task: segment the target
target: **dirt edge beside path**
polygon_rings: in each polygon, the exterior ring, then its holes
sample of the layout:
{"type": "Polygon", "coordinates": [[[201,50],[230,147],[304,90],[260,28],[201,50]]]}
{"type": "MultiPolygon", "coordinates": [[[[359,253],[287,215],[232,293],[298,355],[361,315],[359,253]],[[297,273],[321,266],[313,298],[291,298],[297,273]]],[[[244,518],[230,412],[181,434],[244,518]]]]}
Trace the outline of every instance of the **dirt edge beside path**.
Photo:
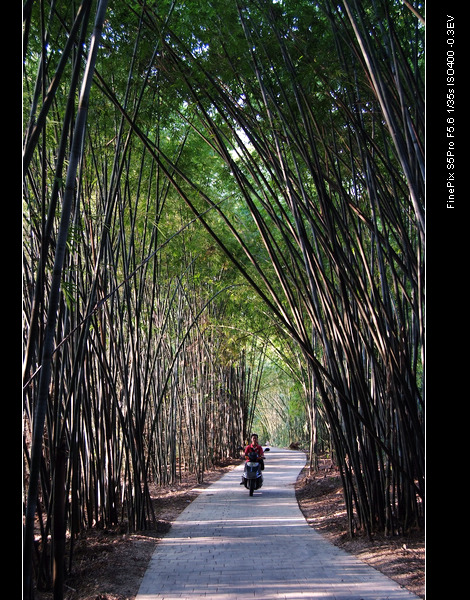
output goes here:
{"type": "Polygon", "coordinates": [[[296,484],[296,495],[299,506],[309,525],[322,534],[327,540],[370,565],[418,596],[425,599],[425,532],[417,531],[407,536],[387,537],[383,535],[377,535],[370,541],[366,536],[358,535],[351,539],[348,534],[348,526],[346,508],[344,502],[340,477],[336,471],[325,471],[310,476],[306,467],[298,477],[296,484]]]}

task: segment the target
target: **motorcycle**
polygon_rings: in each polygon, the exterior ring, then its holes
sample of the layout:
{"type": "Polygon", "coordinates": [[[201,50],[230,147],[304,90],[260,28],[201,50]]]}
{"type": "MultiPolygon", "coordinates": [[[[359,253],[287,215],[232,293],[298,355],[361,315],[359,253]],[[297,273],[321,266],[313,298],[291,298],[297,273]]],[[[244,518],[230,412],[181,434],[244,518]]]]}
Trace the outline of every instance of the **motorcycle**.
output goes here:
{"type": "MultiPolygon", "coordinates": [[[[248,456],[249,460],[245,462],[244,471],[242,477],[242,483],[249,491],[249,495],[253,497],[253,492],[261,488],[263,484],[263,479],[261,463],[258,459],[258,454],[255,452],[250,452],[248,456]]],[[[263,452],[267,452],[271,449],[267,448],[263,452]]]]}

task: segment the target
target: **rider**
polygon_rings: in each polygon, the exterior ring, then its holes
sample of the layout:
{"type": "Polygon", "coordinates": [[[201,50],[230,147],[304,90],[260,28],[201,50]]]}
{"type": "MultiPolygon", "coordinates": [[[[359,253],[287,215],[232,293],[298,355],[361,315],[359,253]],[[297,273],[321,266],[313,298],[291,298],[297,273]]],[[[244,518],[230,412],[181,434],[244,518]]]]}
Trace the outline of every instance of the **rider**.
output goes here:
{"type": "Polygon", "coordinates": [[[258,434],[253,433],[251,437],[251,444],[247,445],[245,449],[245,460],[249,461],[249,452],[256,452],[261,466],[261,470],[264,470],[264,454],[263,449],[258,443],[258,434]]]}

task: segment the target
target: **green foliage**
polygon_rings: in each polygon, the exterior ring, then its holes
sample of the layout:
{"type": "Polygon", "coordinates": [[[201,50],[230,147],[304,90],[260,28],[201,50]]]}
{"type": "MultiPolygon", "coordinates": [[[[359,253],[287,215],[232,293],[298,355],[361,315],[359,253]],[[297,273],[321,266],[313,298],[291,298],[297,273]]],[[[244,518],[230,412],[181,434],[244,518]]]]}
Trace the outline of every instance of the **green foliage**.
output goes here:
{"type": "MultiPolygon", "coordinates": [[[[423,26],[401,1],[341,2],[299,0],[231,2],[220,0],[186,3],[128,1],[110,4],[89,105],[89,119],[74,191],[73,221],[68,234],[44,445],[44,481],[54,478],[54,455],[64,438],[70,446],[68,492],[72,534],[97,521],[112,523],[119,496],[134,527],[144,526],[148,516],[148,482],[175,480],[179,465],[201,474],[223,445],[235,447],[252,427],[273,444],[303,443],[313,457],[317,445],[333,449],[344,479],[349,514],[368,530],[405,528],[420,518],[423,480],[423,401],[424,279],[422,218],[424,197],[423,26]]],[[[52,268],[83,63],[79,50],[87,47],[96,3],[82,3],[90,11],[70,37],[78,6],[60,1],[47,16],[42,3],[33,3],[25,28],[25,163],[24,214],[25,413],[27,422],[35,410],[52,268]]],[[[44,541],[52,506],[45,497],[44,541]]]]}

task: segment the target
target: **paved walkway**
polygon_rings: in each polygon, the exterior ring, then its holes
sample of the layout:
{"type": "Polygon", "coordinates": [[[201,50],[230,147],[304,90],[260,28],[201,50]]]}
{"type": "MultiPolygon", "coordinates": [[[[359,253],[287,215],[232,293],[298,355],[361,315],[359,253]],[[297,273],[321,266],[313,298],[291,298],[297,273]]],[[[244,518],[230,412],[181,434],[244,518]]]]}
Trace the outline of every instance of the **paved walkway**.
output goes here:
{"type": "Polygon", "coordinates": [[[417,600],[415,596],[373,568],[331,544],[307,524],[297,504],[294,487],[298,475],[305,463],[305,454],[293,451],[273,449],[266,455],[263,487],[250,498],[248,490],[240,485],[242,465],[224,476],[202,492],[175,521],[170,531],[158,544],[141,584],[136,600],[202,599],[263,600],[417,600]]]}

